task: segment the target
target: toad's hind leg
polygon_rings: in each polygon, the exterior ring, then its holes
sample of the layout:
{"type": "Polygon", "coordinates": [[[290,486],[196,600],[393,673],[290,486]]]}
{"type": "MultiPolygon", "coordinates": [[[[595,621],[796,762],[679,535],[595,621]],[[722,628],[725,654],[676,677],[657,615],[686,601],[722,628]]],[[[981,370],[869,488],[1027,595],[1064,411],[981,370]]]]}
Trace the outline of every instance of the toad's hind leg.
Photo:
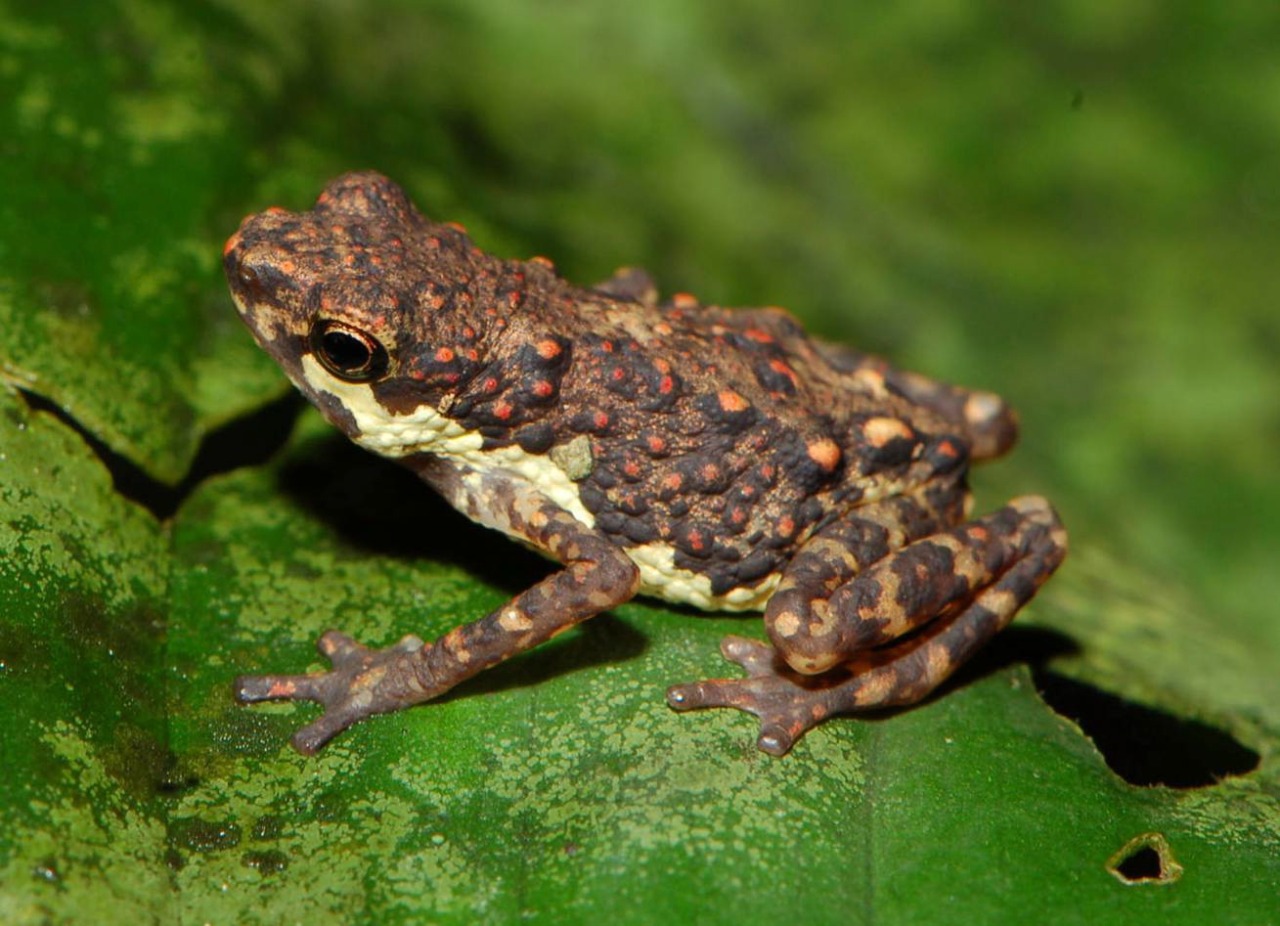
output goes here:
{"type": "Polygon", "coordinates": [[[747,678],[711,680],[671,688],[667,701],[677,710],[730,706],[756,715],[761,723],[758,747],[774,755],[784,755],[804,733],[830,716],[915,703],[926,697],[998,631],[1004,628],[1060,563],[1066,552],[1066,534],[1049,504],[1039,497],[1019,498],[999,511],[964,526],[911,543],[842,587],[839,592],[848,592],[842,623],[871,630],[847,645],[879,642],[885,633],[898,642],[846,656],[838,667],[811,676],[795,671],[770,645],[735,637],[725,639],[721,652],[748,672],[747,678]],[[967,575],[960,577],[953,558],[935,555],[937,549],[960,551],[974,548],[976,555],[961,558],[967,575]],[[852,603],[883,605],[881,619],[852,603]],[[947,599],[947,589],[958,592],[957,585],[970,590],[947,599]],[[884,601],[885,588],[894,588],[893,601],[884,601]]]}

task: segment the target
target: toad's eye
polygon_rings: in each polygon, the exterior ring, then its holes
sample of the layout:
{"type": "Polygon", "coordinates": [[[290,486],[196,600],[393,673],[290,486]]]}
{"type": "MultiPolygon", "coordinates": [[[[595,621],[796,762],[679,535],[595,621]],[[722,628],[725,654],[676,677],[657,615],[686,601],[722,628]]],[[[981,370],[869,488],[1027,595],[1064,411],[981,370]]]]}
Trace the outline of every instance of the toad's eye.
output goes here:
{"type": "Polygon", "coordinates": [[[310,339],[311,348],[324,367],[337,378],[350,382],[362,382],[377,379],[386,372],[389,362],[386,349],[377,339],[365,332],[340,322],[322,319],[315,322],[311,328],[310,339]]]}

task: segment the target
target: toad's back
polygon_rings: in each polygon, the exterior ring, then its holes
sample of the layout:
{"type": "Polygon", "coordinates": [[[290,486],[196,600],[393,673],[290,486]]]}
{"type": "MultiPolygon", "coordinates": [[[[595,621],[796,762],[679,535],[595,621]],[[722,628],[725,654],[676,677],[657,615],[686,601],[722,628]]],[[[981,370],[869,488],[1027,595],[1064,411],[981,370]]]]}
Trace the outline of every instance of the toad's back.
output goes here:
{"type": "Polygon", "coordinates": [[[782,310],[729,310],[699,305],[686,296],[662,306],[616,301],[596,292],[568,289],[538,319],[540,307],[528,306],[534,326],[559,338],[573,359],[558,387],[558,400],[530,425],[489,433],[491,446],[513,441],[556,458],[575,440],[590,448],[590,468],[577,479],[578,494],[595,527],[628,551],[644,570],[648,591],[702,606],[749,608],[761,606],[791,552],[822,524],[861,503],[907,492],[928,483],[958,497],[970,441],[965,422],[908,397],[909,384],[874,360],[841,353],[812,339],[782,310]],[[705,578],[696,588],[672,578],[684,572],[705,578]]]}

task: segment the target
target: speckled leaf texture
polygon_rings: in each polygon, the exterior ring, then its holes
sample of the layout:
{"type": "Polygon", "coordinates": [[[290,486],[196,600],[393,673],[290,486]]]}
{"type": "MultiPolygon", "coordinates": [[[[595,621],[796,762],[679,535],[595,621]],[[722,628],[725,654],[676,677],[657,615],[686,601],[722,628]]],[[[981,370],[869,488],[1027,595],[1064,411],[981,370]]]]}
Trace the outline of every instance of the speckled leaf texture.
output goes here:
{"type": "Polygon", "coordinates": [[[1280,530],[1280,320],[1273,291],[1280,236],[1280,11],[1273,5],[1082,0],[1045,4],[674,2],[200,2],[0,2],[0,921],[6,924],[333,923],[1274,923],[1280,916],[1280,530]],[[1002,392],[1022,410],[1023,446],[974,478],[982,509],[1029,491],[1052,497],[1072,531],[1073,556],[1017,624],[939,696],[914,710],[824,725],[781,761],[756,752],[751,719],[727,712],[676,716],[662,701],[666,684],[726,672],[716,647],[724,632],[760,634],[758,622],[631,603],[467,684],[439,703],[361,725],[309,760],[285,744],[310,707],[233,705],[234,674],[318,666],[312,640],[331,626],[384,645],[411,631],[427,638],[488,610],[544,573],[543,562],[461,519],[395,467],[356,451],[290,397],[283,378],[241,329],[219,274],[220,245],[244,214],[274,203],[304,209],[331,175],[374,167],[400,180],[429,215],[465,223],[483,247],[510,256],[549,253],[571,279],[600,280],[619,264],[647,265],[666,287],[730,305],[786,304],[816,330],[937,376],[1002,392]]]}

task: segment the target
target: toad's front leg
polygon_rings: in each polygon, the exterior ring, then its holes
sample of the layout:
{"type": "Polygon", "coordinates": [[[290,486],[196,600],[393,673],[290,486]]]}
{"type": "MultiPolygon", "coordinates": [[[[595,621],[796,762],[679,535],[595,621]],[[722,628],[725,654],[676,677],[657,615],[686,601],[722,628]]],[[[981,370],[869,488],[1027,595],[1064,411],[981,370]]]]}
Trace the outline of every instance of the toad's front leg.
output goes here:
{"type": "Polygon", "coordinates": [[[324,704],[325,712],[319,719],[297,731],[291,741],[300,752],[311,755],[348,726],[370,715],[390,712],[432,699],[483,670],[544,641],[563,630],[633,597],[640,581],[635,565],[616,547],[537,492],[504,485],[502,514],[489,511],[485,520],[527,541],[566,566],[483,618],[456,628],[429,645],[411,636],[386,649],[372,650],[333,630],[321,637],[317,647],[333,664],[329,672],[298,675],[243,676],[235,682],[235,695],[242,703],[269,700],[309,700],[324,704]]]}
{"type": "Polygon", "coordinates": [[[682,710],[710,707],[734,707],[754,714],[762,721],[758,747],[775,755],[785,754],[804,733],[832,715],[910,704],[922,700],[1013,618],[1061,562],[1066,552],[1066,534],[1050,505],[1040,497],[1025,497],[986,517],[915,540],[858,571],[869,550],[864,532],[829,531],[825,542],[797,555],[765,615],[774,646],[733,637],[724,640],[723,655],[745,667],[748,678],[713,680],[673,687],[667,694],[672,707],[682,710]],[[833,537],[864,537],[842,551],[830,549],[833,537]]]}

